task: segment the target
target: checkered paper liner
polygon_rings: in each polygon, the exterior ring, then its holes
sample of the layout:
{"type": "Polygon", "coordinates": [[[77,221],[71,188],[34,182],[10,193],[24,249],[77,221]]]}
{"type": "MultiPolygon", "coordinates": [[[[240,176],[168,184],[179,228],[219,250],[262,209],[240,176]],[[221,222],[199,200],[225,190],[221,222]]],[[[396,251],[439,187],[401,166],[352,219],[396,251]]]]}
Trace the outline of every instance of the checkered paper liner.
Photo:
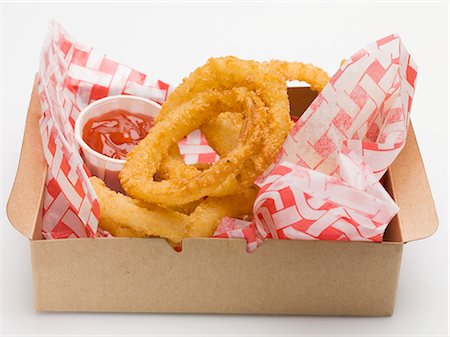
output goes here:
{"type": "MultiPolygon", "coordinates": [[[[75,121],[81,110],[94,101],[103,97],[121,94],[128,94],[143,97],[162,104],[172,88],[167,84],[110,59],[104,54],[92,48],[79,43],[69,36],[57,22],[52,21],[42,49],[40,64],[39,81],[38,87],[43,115],[40,121],[40,129],[42,137],[45,157],[48,164],[48,175],[44,198],[43,221],[43,236],[48,239],[92,237],[109,235],[98,227],[100,208],[92,187],[88,179],[89,173],[81,158],[79,149],[74,139],[74,129],[75,121]]],[[[206,138],[197,132],[195,132],[180,142],[180,151],[187,162],[214,162],[218,157],[213,149],[209,147],[206,138]]]]}
{"type": "MultiPolygon", "coordinates": [[[[380,40],[357,53],[345,62],[304,114],[296,123],[276,161],[257,182],[261,188],[254,206],[254,220],[250,222],[225,217],[215,233],[215,237],[246,238],[249,250],[253,251],[265,238],[284,239],[381,241],[386,226],[399,209],[378,181],[404,145],[416,76],[416,66],[397,36],[392,35],[380,40]]],[[[110,235],[98,228],[99,206],[88,179],[88,173],[74,141],[73,128],[79,112],[92,101],[109,95],[130,94],[147,98],[162,103],[173,88],[108,58],[94,49],[75,42],[56,22],[52,22],[42,52],[39,79],[39,90],[43,115],[40,124],[45,156],[49,166],[44,205],[43,232],[47,239],[75,237],[99,237],[110,235]]],[[[187,164],[199,162],[214,162],[219,158],[199,131],[195,131],[180,142],[180,149],[187,164]]]]}
{"type": "Polygon", "coordinates": [[[248,251],[252,251],[267,238],[278,239],[360,241],[380,242],[388,224],[398,211],[396,204],[378,181],[403,148],[406,138],[417,73],[417,67],[398,36],[390,35],[369,45],[355,54],[345,62],[297,122],[288,137],[276,161],[257,182],[261,188],[254,205],[254,218],[252,222],[237,221],[229,218],[224,219],[214,235],[218,237],[237,238],[246,238],[248,251]]]}

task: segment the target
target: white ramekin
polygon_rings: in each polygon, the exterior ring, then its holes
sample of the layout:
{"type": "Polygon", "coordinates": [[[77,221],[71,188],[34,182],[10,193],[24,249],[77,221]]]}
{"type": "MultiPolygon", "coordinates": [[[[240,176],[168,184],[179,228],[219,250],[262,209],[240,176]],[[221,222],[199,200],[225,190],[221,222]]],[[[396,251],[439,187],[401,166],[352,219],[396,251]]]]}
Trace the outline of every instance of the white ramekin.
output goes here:
{"type": "Polygon", "coordinates": [[[75,140],[81,148],[82,152],[82,156],[91,174],[96,176],[105,181],[106,185],[112,189],[122,192],[122,190],[118,176],[126,160],[113,159],[97,152],[89,147],[83,139],[83,129],[88,120],[114,110],[124,110],[131,113],[136,113],[155,117],[160,110],[161,106],[155,102],[140,97],[127,95],[117,95],[103,98],[91,103],[82,110],[75,123],[75,140]]]}

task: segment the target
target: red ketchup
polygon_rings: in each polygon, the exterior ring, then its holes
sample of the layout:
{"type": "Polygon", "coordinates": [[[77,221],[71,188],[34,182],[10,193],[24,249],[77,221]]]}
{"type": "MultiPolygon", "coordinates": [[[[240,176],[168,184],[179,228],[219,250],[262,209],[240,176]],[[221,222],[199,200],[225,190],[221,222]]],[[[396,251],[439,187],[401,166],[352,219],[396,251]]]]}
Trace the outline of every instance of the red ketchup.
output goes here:
{"type": "Polygon", "coordinates": [[[88,120],[83,129],[83,139],[87,144],[91,148],[97,152],[114,159],[125,159],[127,153],[143,139],[147,134],[150,128],[154,125],[154,121],[153,117],[140,114],[135,114],[122,110],[114,110],[100,116],[88,120]]]}

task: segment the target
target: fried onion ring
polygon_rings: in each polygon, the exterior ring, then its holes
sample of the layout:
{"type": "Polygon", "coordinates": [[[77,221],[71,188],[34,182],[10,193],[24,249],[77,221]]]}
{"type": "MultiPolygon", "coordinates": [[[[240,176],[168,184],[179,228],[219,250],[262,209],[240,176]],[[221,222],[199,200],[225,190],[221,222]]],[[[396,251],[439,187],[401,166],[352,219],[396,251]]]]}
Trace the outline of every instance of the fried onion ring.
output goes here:
{"type": "Polygon", "coordinates": [[[205,65],[195,70],[169,97],[158,114],[155,125],[148,134],[128,155],[123,169],[119,177],[127,196],[113,191],[97,178],[90,178],[100,204],[99,226],[115,236],[134,237],[163,237],[173,246],[179,246],[184,237],[211,237],[223,216],[238,217],[250,217],[258,189],[253,186],[255,180],[275,159],[293,124],[290,119],[286,80],[297,80],[309,82],[313,90],[320,91],[329,79],[324,71],[309,64],[274,61],[263,63],[240,60],[234,57],[211,58],[205,65]],[[220,156],[220,160],[214,164],[187,165],[179,153],[178,142],[188,134],[198,128],[205,134],[209,144],[220,156]]]}
{"type": "Polygon", "coordinates": [[[235,195],[224,197],[210,197],[198,204],[189,216],[182,213],[153,205],[149,205],[109,189],[104,182],[96,177],[91,177],[90,181],[97,195],[100,206],[99,226],[116,237],[164,237],[173,245],[179,245],[184,237],[211,237],[220,221],[225,216],[237,217],[251,214],[258,188],[251,187],[235,195]]]}
{"type": "MultiPolygon", "coordinates": [[[[210,146],[221,156],[227,154],[237,146],[237,142],[240,129],[242,126],[242,117],[240,114],[231,112],[223,112],[222,114],[201,126],[201,130],[207,139],[210,146]]],[[[285,81],[297,80],[306,82],[310,85],[312,90],[321,91],[328,81],[330,76],[323,70],[310,64],[306,64],[301,62],[291,62],[274,60],[262,64],[271,70],[280,73],[285,81]]],[[[191,166],[184,164],[180,155],[178,149],[173,149],[170,156],[162,166],[161,171],[167,179],[184,177],[189,180],[200,173],[191,166]]],[[[201,88],[195,87],[196,83],[192,83],[192,78],[196,78],[205,74],[197,69],[189,78],[184,80],[183,84],[169,96],[168,102],[180,102],[180,96],[188,97],[201,88]]],[[[157,118],[163,120],[164,116],[174,103],[166,103],[157,118]]],[[[221,58],[209,62],[223,62],[227,59],[228,62],[234,63],[234,58],[221,58]]],[[[252,62],[250,61],[240,61],[243,62],[252,62]]],[[[261,163],[260,167],[265,166],[261,163]]],[[[251,165],[248,170],[252,169],[251,165]]],[[[213,85],[215,83],[207,83],[213,85]]]]}
{"type": "Polygon", "coordinates": [[[307,64],[300,62],[292,62],[276,60],[273,60],[268,62],[262,63],[270,69],[276,70],[281,73],[284,77],[286,81],[292,81],[296,80],[308,83],[313,91],[320,92],[325,86],[329,82],[329,77],[327,73],[322,69],[311,64],[307,64]]]}
{"type": "Polygon", "coordinates": [[[187,215],[160,207],[145,205],[139,201],[109,189],[104,182],[96,177],[91,177],[90,181],[96,193],[100,206],[100,213],[99,224],[101,228],[106,230],[114,236],[130,236],[147,237],[156,236],[165,238],[174,243],[180,243],[182,238],[186,236],[189,219],[187,215]]]}
{"type": "MultiPolygon", "coordinates": [[[[267,119],[262,142],[262,146],[258,154],[247,158],[238,177],[241,186],[251,186],[255,180],[273,161],[291,128],[293,124],[290,120],[286,81],[281,74],[257,62],[240,60],[234,57],[224,57],[209,60],[203,67],[198,68],[176,88],[163,105],[157,117],[157,124],[173,114],[176,107],[195,97],[200,93],[211,88],[218,90],[226,90],[237,87],[243,87],[255,92],[267,108],[267,119]]],[[[237,135],[240,129],[236,127],[239,122],[237,118],[218,118],[210,129],[219,130],[214,126],[228,126],[221,130],[215,143],[212,135],[207,137],[212,146],[222,157],[237,148],[237,135]],[[227,138],[231,140],[226,143],[222,141],[227,138]],[[220,144],[226,144],[223,148],[220,144]]],[[[165,177],[183,177],[187,180],[198,174],[192,166],[187,165],[179,159],[176,153],[170,160],[162,165],[165,177]]],[[[232,108],[221,112],[233,111],[237,110],[232,108]]],[[[173,153],[180,150],[172,149],[173,153]]],[[[224,187],[225,191],[230,190],[224,187]]]]}
{"type": "MultiPolygon", "coordinates": [[[[242,125],[242,121],[236,113],[227,112],[222,114],[202,126],[201,130],[207,139],[210,146],[220,155],[227,153],[237,145],[237,135],[242,125]]],[[[302,81],[308,83],[313,91],[320,92],[329,80],[328,74],[322,69],[311,64],[307,64],[300,62],[293,62],[274,60],[262,64],[272,70],[279,72],[284,77],[285,81],[302,81]]]]}
{"type": "Polygon", "coordinates": [[[246,163],[246,159],[259,150],[261,141],[264,137],[265,115],[265,107],[257,104],[257,95],[242,88],[220,92],[213,90],[208,90],[197,95],[190,101],[178,106],[165,119],[158,122],[147,135],[127,156],[127,160],[119,176],[124,189],[129,196],[149,203],[167,206],[174,206],[181,205],[212,195],[224,195],[236,193],[244,187],[235,178],[242,166],[246,163]],[[245,122],[240,134],[239,146],[228,154],[220,159],[217,163],[194,178],[189,180],[172,180],[154,181],[153,178],[160,167],[163,160],[169,153],[169,149],[185,136],[197,128],[207,120],[236,105],[237,102],[241,104],[245,118],[245,122]]]}

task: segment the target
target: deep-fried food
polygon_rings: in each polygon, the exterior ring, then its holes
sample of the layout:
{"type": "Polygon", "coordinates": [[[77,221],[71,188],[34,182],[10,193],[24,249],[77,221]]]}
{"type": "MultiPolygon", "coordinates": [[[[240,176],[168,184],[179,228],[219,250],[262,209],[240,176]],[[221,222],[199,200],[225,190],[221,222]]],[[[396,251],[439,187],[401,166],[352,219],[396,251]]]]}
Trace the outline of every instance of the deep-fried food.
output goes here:
{"type": "Polygon", "coordinates": [[[187,215],[157,206],[151,205],[145,205],[141,202],[132,198],[111,190],[107,187],[104,182],[96,177],[91,177],[90,180],[93,186],[101,208],[99,223],[100,227],[106,230],[114,236],[134,236],[145,237],[156,236],[165,238],[175,243],[181,242],[182,238],[186,236],[189,219],[187,215]]]}
{"type": "MultiPolygon", "coordinates": [[[[201,130],[206,137],[210,146],[220,155],[227,153],[237,145],[237,136],[242,125],[242,120],[239,114],[228,112],[224,112],[201,127],[201,130]]],[[[313,65],[300,62],[291,62],[276,60],[262,63],[272,70],[279,72],[283,76],[285,81],[302,81],[308,83],[314,91],[320,92],[329,80],[328,74],[320,68],[313,65]]]]}
{"type": "MultiPolygon", "coordinates": [[[[289,112],[289,103],[287,95],[287,88],[285,79],[279,72],[272,70],[258,62],[241,60],[234,57],[210,58],[205,65],[197,69],[177,87],[164,104],[157,117],[157,124],[175,112],[176,107],[192,99],[206,90],[212,89],[221,91],[239,87],[247,88],[251,92],[255,92],[265,106],[267,118],[261,148],[257,155],[249,156],[245,161],[237,178],[242,186],[250,186],[255,180],[274,160],[293,124],[290,119],[289,112]]],[[[207,132],[213,148],[221,155],[226,154],[231,150],[236,148],[237,141],[235,135],[240,133],[235,126],[239,119],[234,118],[233,120],[224,122],[221,126],[229,126],[229,129],[217,129],[212,126],[208,129],[222,130],[215,139],[211,132],[207,132]],[[226,143],[221,141],[227,138],[231,141],[226,143]],[[227,144],[222,148],[222,143],[227,144]]],[[[163,165],[169,177],[186,174],[189,180],[194,171],[177,158],[178,163],[172,167],[171,165],[163,165]]],[[[231,107],[220,112],[240,112],[236,107],[231,107]]]]}
{"type": "Polygon", "coordinates": [[[251,214],[258,188],[251,187],[235,195],[223,197],[210,197],[199,203],[189,216],[180,212],[152,205],[147,205],[139,201],[109,189],[102,180],[92,176],[90,180],[93,186],[101,206],[101,210],[99,222],[100,227],[106,230],[114,236],[121,237],[164,237],[173,245],[179,245],[184,237],[208,237],[213,234],[218,224],[224,216],[237,217],[251,214]]]}
{"type": "Polygon", "coordinates": [[[251,185],[264,168],[259,172],[244,172],[248,175],[253,174],[246,184],[236,179],[247,159],[257,152],[259,157],[260,144],[264,137],[266,118],[265,107],[258,102],[258,97],[253,93],[243,88],[239,88],[221,92],[209,90],[196,95],[192,100],[177,107],[164,119],[157,122],[145,139],[140,142],[127,156],[127,160],[119,176],[123,187],[127,195],[145,202],[166,206],[173,206],[182,205],[202,198],[206,196],[219,196],[233,194],[251,185]],[[236,103],[240,103],[245,119],[244,125],[241,130],[238,147],[223,157],[215,164],[192,179],[154,181],[153,177],[157,172],[163,160],[168,154],[170,149],[186,135],[195,130],[206,120],[217,115],[222,111],[226,111],[231,107],[236,107],[236,103]]]}
{"type": "Polygon", "coordinates": [[[124,167],[119,176],[126,195],[109,190],[102,181],[94,177],[91,181],[98,198],[101,209],[99,226],[116,236],[148,237],[155,236],[166,238],[172,246],[179,246],[184,237],[211,237],[222,217],[250,217],[258,189],[254,185],[255,181],[275,159],[293,124],[290,119],[286,80],[297,80],[309,82],[313,90],[320,91],[328,80],[328,75],[321,69],[308,64],[277,61],[262,63],[240,60],[234,57],[211,58],[204,66],[198,68],[176,88],[163,105],[156,119],[156,124],[136,147],[128,153],[124,167]],[[220,156],[218,163],[186,165],[179,153],[178,143],[181,139],[199,127],[205,135],[209,144],[220,156]]]}
{"type": "Polygon", "coordinates": [[[208,141],[208,143],[219,155],[223,155],[229,152],[236,147],[238,136],[243,123],[242,115],[234,112],[224,112],[201,127],[201,130],[208,141]]]}
{"type": "MultiPolygon", "coordinates": [[[[171,110],[173,105],[178,104],[191,97],[198,91],[206,87],[212,87],[220,89],[227,88],[227,85],[244,86],[256,90],[255,82],[261,79],[251,75],[258,70],[261,76],[264,72],[261,66],[252,61],[244,61],[231,57],[216,59],[210,59],[206,65],[194,71],[171,95],[156,119],[161,120],[171,110]],[[217,80],[221,75],[220,71],[231,73],[229,83],[217,80]],[[234,69],[242,70],[239,65],[246,63],[248,73],[241,72],[239,76],[233,73],[234,69]],[[215,69],[216,77],[208,76],[210,69],[215,69]],[[200,78],[200,82],[196,79],[200,78]]],[[[210,146],[220,155],[226,154],[237,146],[238,137],[243,120],[242,115],[231,111],[226,111],[201,126],[201,130],[206,137],[210,146]]],[[[328,74],[320,68],[299,62],[290,62],[274,60],[262,64],[271,71],[265,71],[266,75],[265,81],[269,81],[267,73],[277,73],[283,78],[284,82],[293,80],[304,81],[311,85],[311,90],[321,91],[329,79],[328,74]]],[[[167,177],[176,177],[185,176],[187,180],[200,173],[182,161],[177,149],[173,149],[167,160],[162,166],[162,172],[167,177]]],[[[262,173],[261,167],[267,167],[269,162],[273,162],[275,154],[279,151],[274,151],[276,140],[271,144],[269,136],[266,140],[265,155],[266,160],[261,160],[259,165],[254,165],[259,157],[250,159],[246,166],[246,171],[256,169],[262,173]]],[[[273,128],[267,133],[272,136],[277,129],[281,135],[284,130],[287,134],[291,126],[286,117],[282,120],[281,116],[287,117],[287,112],[268,122],[273,128]]],[[[281,110],[273,109],[269,105],[268,116],[272,113],[280,113],[281,110]]],[[[239,177],[243,184],[253,178],[248,176],[239,177]]],[[[256,92],[261,94],[261,89],[256,92]]],[[[285,86],[283,90],[288,91],[285,86]]]]}
{"type": "Polygon", "coordinates": [[[268,67],[281,73],[284,77],[286,81],[295,81],[293,80],[302,81],[308,83],[313,91],[320,92],[325,86],[329,82],[329,77],[327,73],[322,69],[311,64],[307,64],[300,62],[292,62],[276,60],[272,60],[263,64],[268,67]]]}

